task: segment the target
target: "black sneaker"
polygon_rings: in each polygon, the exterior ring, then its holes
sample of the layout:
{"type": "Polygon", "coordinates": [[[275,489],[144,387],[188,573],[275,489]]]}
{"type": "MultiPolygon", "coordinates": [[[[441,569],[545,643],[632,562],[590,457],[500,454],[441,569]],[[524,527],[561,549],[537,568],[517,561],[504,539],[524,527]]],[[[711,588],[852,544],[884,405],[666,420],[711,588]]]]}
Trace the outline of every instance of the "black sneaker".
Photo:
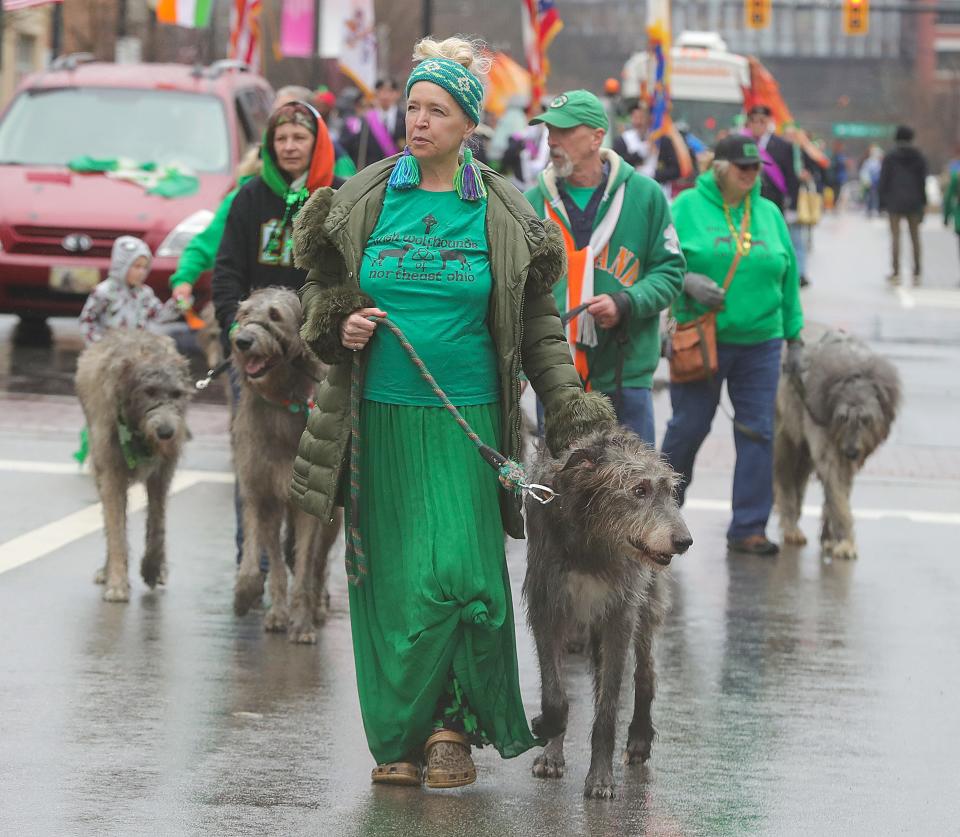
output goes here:
{"type": "Polygon", "coordinates": [[[778,554],[780,550],[779,545],[767,539],[765,535],[757,534],[738,539],[728,539],[728,549],[732,552],[764,556],[772,556],[778,554]]]}
{"type": "Polygon", "coordinates": [[[799,284],[801,288],[807,287],[811,284],[809,280],[805,275],[801,275],[799,279],[799,284]]]}

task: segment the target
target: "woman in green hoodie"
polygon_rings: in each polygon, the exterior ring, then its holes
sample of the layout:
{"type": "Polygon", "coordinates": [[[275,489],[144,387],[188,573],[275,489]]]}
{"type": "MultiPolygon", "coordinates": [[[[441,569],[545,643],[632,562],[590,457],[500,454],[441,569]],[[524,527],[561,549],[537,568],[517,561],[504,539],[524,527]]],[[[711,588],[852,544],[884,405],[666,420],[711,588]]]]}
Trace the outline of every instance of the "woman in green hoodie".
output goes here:
{"type": "Polygon", "coordinates": [[[761,159],[754,139],[737,135],[718,141],[712,168],[697,179],[696,188],[680,194],[671,210],[688,267],[683,292],[672,311],[678,323],[689,321],[711,309],[717,310],[718,373],[712,380],[671,385],[672,418],[668,424],[662,452],[681,477],[681,503],[692,478],[695,455],[710,430],[724,379],[736,414],[734,433],[737,454],[733,486],[733,518],[726,534],[731,551],[765,555],[777,554],[779,547],[764,535],[773,500],[772,480],[774,407],[784,339],[789,341],[784,369],[788,374],[799,362],[802,321],[796,258],[782,214],[772,202],[760,196],[759,174],[761,159]],[[740,257],[726,292],[722,287],[737,252],[740,257]]]}

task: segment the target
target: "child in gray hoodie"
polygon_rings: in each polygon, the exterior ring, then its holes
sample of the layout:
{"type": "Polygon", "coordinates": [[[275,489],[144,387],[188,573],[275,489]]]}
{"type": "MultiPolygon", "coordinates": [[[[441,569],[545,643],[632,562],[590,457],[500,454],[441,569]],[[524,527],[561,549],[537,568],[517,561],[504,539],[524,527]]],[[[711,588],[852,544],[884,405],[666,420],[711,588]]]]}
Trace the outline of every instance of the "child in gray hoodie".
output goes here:
{"type": "Polygon", "coordinates": [[[130,236],[122,236],[116,239],[112,249],[110,266],[107,278],[90,293],[79,317],[81,330],[86,344],[98,341],[111,329],[125,330],[146,329],[150,323],[160,323],[176,319],[178,315],[176,301],[172,298],[165,303],[161,302],[145,281],[149,272],[152,254],[148,246],[140,239],[130,236]]]}

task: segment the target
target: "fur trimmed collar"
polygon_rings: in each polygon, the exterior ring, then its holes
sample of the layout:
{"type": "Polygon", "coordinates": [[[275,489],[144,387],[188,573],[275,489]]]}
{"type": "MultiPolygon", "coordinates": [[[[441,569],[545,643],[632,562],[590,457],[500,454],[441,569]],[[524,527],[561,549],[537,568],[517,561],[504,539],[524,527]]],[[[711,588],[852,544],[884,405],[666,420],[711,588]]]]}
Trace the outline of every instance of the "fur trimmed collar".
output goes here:
{"type": "MultiPolygon", "coordinates": [[[[326,260],[325,250],[331,248],[340,249],[339,235],[352,210],[371,193],[381,192],[377,205],[382,205],[382,193],[396,160],[396,156],[371,165],[349,179],[337,190],[322,188],[315,191],[296,216],[294,223],[294,261],[297,267],[308,270],[318,267],[326,260]]],[[[529,249],[531,261],[527,278],[528,283],[532,282],[538,293],[547,293],[566,271],[566,257],[561,230],[553,222],[540,220],[522,194],[507,180],[486,166],[480,165],[488,192],[488,211],[507,212],[513,217],[529,249]]]]}

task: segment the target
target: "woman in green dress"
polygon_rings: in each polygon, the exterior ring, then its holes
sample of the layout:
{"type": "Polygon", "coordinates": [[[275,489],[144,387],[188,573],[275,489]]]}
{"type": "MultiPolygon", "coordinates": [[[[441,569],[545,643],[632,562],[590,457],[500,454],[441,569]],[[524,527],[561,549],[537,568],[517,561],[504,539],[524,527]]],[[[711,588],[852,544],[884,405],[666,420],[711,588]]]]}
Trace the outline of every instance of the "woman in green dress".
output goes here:
{"type": "Polygon", "coordinates": [[[420,785],[423,774],[429,787],[456,787],[476,780],[470,745],[492,744],[504,758],[517,756],[536,744],[527,723],[519,689],[513,610],[502,535],[523,536],[520,508],[421,376],[393,333],[373,319],[387,315],[401,328],[434,377],[482,440],[513,460],[520,456],[519,380],[522,369],[545,405],[547,443],[556,454],[587,429],[614,419],[607,400],[582,391],[549,289],[564,269],[560,231],[546,228],[515,188],[461,150],[481,119],[483,87],[472,70],[479,60],[476,45],[454,38],[440,43],[428,39],[417,45],[415,68],[407,84],[406,151],[367,168],[334,193],[325,189],[302,209],[295,235],[298,264],[311,270],[303,290],[305,340],[331,368],[301,442],[293,479],[293,496],[306,511],[326,519],[342,500],[360,532],[363,549],[348,559],[350,608],[359,697],[368,746],[376,760],[373,782],[420,785]],[[363,387],[358,416],[351,417],[349,392],[354,353],[361,352],[363,387]],[[358,419],[357,461],[350,465],[351,418],[358,419]],[[355,483],[345,499],[344,483],[355,483]]]}

